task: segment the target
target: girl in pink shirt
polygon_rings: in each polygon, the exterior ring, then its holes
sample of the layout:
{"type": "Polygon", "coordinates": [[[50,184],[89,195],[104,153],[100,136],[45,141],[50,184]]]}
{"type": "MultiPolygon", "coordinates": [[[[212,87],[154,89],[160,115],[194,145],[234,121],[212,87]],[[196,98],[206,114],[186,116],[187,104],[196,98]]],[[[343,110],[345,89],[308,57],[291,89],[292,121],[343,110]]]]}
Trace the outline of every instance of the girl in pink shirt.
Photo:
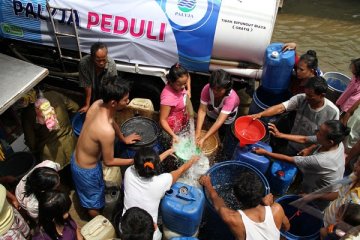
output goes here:
{"type": "Polygon", "coordinates": [[[201,93],[200,105],[198,110],[198,114],[196,128],[196,137],[197,143],[200,148],[202,147],[205,140],[218,131],[221,139],[223,138],[230,127],[232,122],[234,121],[237,115],[240,100],[236,92],[232,88],[233,82],[231,78],[231,75],[223,70],[216,70],[211,74],[209,84],[205,85],[201,93]],[[215,122],[204,136],[200,138],[201,130],[205,120],[206,115],[210,121],[215,122]]]}
{"type": "Polygon", "coordinates": [[[177,63],[170,68],[169,72],[166,76],[168,82],[162,92],[160,98],[160,124],[163,129],[172,137],[174,143],[178,140],[177,134],[187,126],[188,122],[188,114],[186,111],[186,98],[190,96],[190,76],[187,70],[179,64],[177,63]]]}
{"type": "Polygon", "coordinates": [[[353,74],[353,76],[349,84],[345,90],[341,95],[336,102],[336,105],[338,105],[341,111],[346,112],[351,108],[353,104],[357,102],[360,98],[360,58],[356,59],[351,60],[350,67],[351,71],[353,74]]]}

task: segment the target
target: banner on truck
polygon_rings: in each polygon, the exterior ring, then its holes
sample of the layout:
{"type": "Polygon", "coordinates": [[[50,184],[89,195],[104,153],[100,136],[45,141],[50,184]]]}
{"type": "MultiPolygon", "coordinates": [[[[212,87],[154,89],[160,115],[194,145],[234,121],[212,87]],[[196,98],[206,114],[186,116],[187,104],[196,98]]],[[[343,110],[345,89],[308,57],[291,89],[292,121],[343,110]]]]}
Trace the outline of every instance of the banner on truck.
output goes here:
{"type": "MultiPolygon", "coordinates": [[[[103,0],[94,1],[85,0],[49,0],[50,6],[61,8],[73,8],[75,13],[75,19],[72,19],[69,11],[55,10],[51,12],[55,20],[59,32],[74,33],[72,24],[76,24],[78,28],[80,48],[84,52],[89,52],[91,46],[94,42],[101,41],[107,44],[109,49],[109,55],[115,59],[123,62],[165,67],[169,67],[178,61],[190,70],[199,71],[208,71],[212,51],[217,20],[221,2],[220,0],[126,0],[119,1],[103,0]]],[[[1,37],[53,46],[55,46],[55,38],[47,10],[45,0],[0,0],[2,6],[0,12],[1,37]]],[[[62,38],[61,46],[68,49],[77,50],[75,39],[62,38]]]]}
{"type": "MultiPolygon", "coordinates": [[[[123,0],[119,1],[103,0],[92,1],[88,0],[49,0],[49,4],[54,7],[74,9],[75,17],[71,19],[70,12],[57,9],[51,11],[59,32],[73,33],[73,23],[78,27],[80,47],[81,51],[88,53],[92,44],[98,41],[105,42],[109,48],[109,55],[116,60],[133,64],[139,64],[162,67],[169,67],[178,61],[188,69],[195,71],[208,72],[211,57],[218,59],[232,61],[245,61],[262,65],[265,50],[270,42],[275,23],[277,11],[277,0],[123,0]]],[[[54,46],[56,41],[46,8],[46,0],[0,0],[0,37],[13,39],[45,45],[54,46]]],[[[68,49],[78,50],[74,39],[61,38],[61,46],[68,49]]]]}

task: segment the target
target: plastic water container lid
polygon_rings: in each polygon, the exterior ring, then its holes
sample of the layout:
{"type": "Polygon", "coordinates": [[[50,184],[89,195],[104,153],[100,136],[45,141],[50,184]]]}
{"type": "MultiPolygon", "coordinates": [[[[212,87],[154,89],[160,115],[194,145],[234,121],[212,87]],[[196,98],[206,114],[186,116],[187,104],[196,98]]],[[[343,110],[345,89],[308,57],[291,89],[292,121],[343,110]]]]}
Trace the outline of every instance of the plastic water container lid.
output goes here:
{"type": "Polygon", "coordinates": [[[277,175],[280,177],[284,177],[285,175],[284,171],[280,170],[278,172],[277,170],[277,175]]]}
{"type": "Polygon", "coordinates": [[[278,58],[279,56],[279,52],[275,51],[274,50],[271,54],[271,57],[274,58],[278,58]]]}

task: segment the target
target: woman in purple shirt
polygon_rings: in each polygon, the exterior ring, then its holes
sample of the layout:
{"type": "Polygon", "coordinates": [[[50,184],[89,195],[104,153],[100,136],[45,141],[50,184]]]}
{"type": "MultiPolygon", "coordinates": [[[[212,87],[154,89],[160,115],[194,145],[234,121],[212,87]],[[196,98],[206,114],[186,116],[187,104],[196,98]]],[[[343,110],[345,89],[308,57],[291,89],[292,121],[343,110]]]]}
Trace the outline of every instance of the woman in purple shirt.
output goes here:
{"type": "Polygon", "coordinates": [[[39,200],[39,225],[38,230],[35,234],[32,239],[35,240],[51,240],[55,239],[60,240],[82,240],[83,238],[77,225],[71,217],[69,213],[70,207],[72,202],[68,194],[61,192],[62,191],[52,190],[54,191],[44,192],[44,193],[39,200]]]}

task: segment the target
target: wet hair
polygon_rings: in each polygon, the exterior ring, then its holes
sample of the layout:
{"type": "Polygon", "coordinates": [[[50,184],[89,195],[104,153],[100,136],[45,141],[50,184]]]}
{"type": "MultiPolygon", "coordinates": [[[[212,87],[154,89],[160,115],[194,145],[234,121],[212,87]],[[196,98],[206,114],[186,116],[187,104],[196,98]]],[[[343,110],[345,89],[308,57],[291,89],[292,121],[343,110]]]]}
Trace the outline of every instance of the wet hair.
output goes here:
{"type": "Polygon", "coordinates": [[[160,175],[160,160],[159,156],[155,151],[155,150],[149,147],[144,147],[146,148],[142,148],[137,151],[134,157],[134,163],[135,167],[140,177],[150,178],[156,175],[160,175]],[[153,168],[151,166],[152,164],[153,168]]]}
{"type": "Polygon", "coordinates": [[[138,207],[132,207],[127,210],[123,216],[121,220],[121,239],[126,240],[153,240],[153,235],[155,231],[155,227],[152,218],[150,214],[144,210],[138,207]]]}
{"type": "Polygon", "coordinates": [[[106,51],[108,49],[106,44],[101,42],[98,42],[94,43],[91,47],[90,51],[91,57],[95,57],[96,53],[99,49],[104,49],[105,47],[106,51]]]}
{"type": "Polygon", "coordinates": [[[100,96],[103,100],[104,103],[108,103],[112,100],[118,101],[125,97],[130,92],[130,88],[128,82],[121,78],[116,76],[112,76],[104,79],[103,80],[100,87],[100,96]]]}
{"type": "Polygon", "coordinates": [[[69,195],[63,192],[56,190],[52,190],[54,191],[49,191],[44,193],[39,200],[39,223],[47,234],[53,239],[57,239],[58,237],[55,224],[63,226],[68,219],[64,219],[63,216],[64,214],[69,212],[72,203],[69,195]]]}
{"type": "Polygon", "coordinates": [[[337,120],[329,120],[323,123],[330,129],[327,135],[327,139],[330,140],[334,141],[335,144],[338,144],[343,141],[346,136],[349,135],[351,129],[342,124],[341,121],[337,120]]]}
{"type": "Polygon", "coordinates": [[[309,78],[308,82],[305,84],[305,88],[309,89],[313,89],[315,93],[315,94],[319,95],[324,94],[326,94],[328,87],[326,80],[322,77],[318,76],[314,76],[314,77],[309,78]]]}
{"type": "Polygon", "coordinates": [[[38,167],[40,168],[35,168],[28,176],[26,179],[25,190],[25,197],[32,195],[30,194],[34,194],[37,199],[45,192],[51,190],[52,190],[60,184],[60,177],[58,173],[53,168],[47,167],[38,167]]]}
{"type": "Polygon", "coordinates": [[[253,208],[257,206],[262,202],[262,198],[264,197],[265,188],[264,188],[263,184],[257,175],[253,172],[245,171],[238,176],[233,187],[235,197],[236,197],[239,202],[242,206],[242,210],[253,208]]]}
{"type": "Polygon", "coordinates": [[[350,66],[354,66],[355,70],[355,72],[354,76],[357,78],[359,78],[360,76],[360,58],[356,58],[358,59],[352,59],[350,65],[350,66]]]}
{"type": "Polygon", "coordinates": [[[353,226],[357,226],[360,225],[360,206],[359,204],[351,203],[347,203],[349,204],[340,205],[342,206],[338,209],[343,208],[342,218],[341,218],[344,222],[353,226]]]}
{"type": "Polygon", "coordinates": [[[166,76],[167,80],[171,83],[175,83],[177,80],[185,75],[187,75],[189,74],[188,70],[183,67],[183,66],[178,63],[177,63],[172,66],[171,67],[168,74],[166,76]]]}
{"type": "Polygon", "coordinates": [[[315,75],[317,75],[318,64],[318,60],[317,56],[316,51],[312,50],[308,50],[306,53],[300,56],[299,62],[302,61],[304,61],[306,65],[309,69],[313,70],[315,75]]]}
{"type": "Polygon", "coordinates": [[[231,90],[233,85],[233,81],[230,73],[227,72],[221,69],[220,69],[212,72],[212,73],[209,80],[210,86],[212,88],[222,88],[226,90],[226,94],[230,94],[229,93],[231,90]]]}

